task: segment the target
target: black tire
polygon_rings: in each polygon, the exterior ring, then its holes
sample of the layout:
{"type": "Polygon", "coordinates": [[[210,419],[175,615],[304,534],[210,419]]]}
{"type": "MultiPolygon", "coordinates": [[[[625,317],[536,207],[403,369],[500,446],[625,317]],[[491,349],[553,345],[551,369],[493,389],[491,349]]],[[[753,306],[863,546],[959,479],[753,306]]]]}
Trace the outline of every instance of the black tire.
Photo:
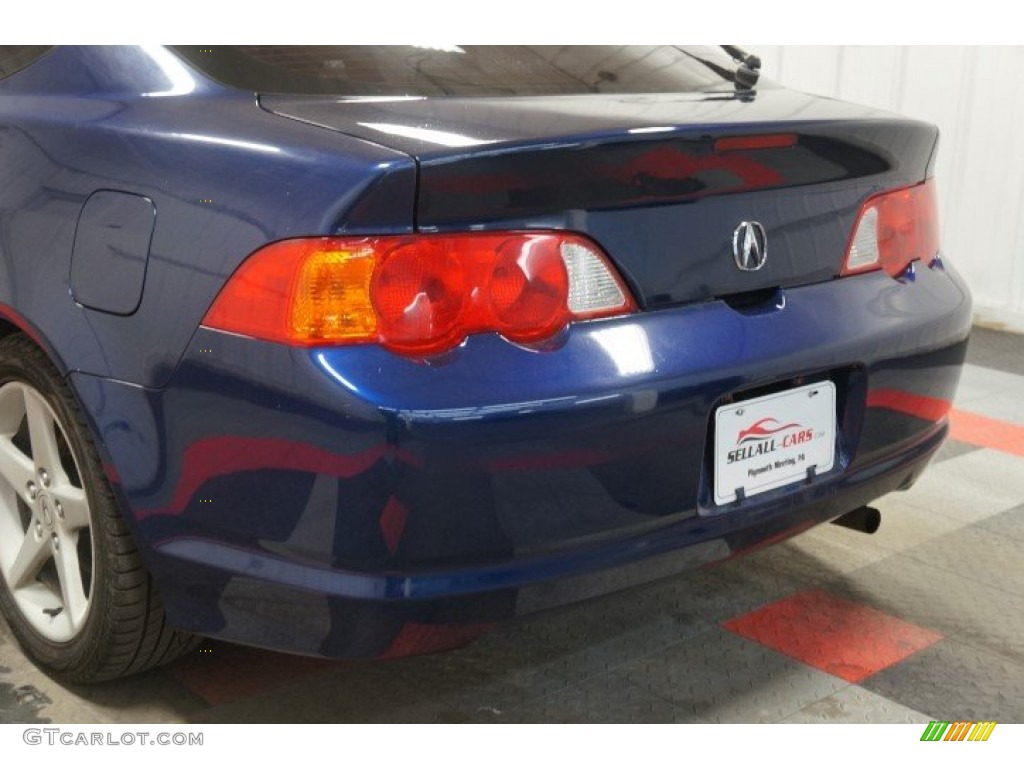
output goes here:
{"type": "MultiPolygon", "coordinates": [[[[0,392],[20,393],[25,403],[37,394],[48,404],[58,428],[54,433],[66,488],[87,499],[88,526],[75,531],[75,572],[81,574],[86,602],[77,628],[70,609],[66,616],[68,638],[64,642],[44,634],[50,631],[32,609],[34,622],[29,620],[24,597],[20,603],[0,568],[0,609],[27,656],[52,675],[67,682],[92,683],[134,674],[171,661],[196,647],[201,639],[170,628],[166,622],[162,602],[146,569],[105,476],[86,422],[68,387],[44,353],[27,336],[16,334],[0,339],[0,392]]],[[[55,600],[71,605],[57,566],[58,532],[47,539],[47,529],[41,526],[46,512],[46,525],[58,525],[41,499],[35,507],[17,497],[18,489],[6,478],[0,478],[4,492],[0,514],[8,513],[7,531],[17,523],[15,512],[23,520],[23,543],[34,533],[39,553],[49,543],[51,560],[39,567],[37,575],[20,578],[18,595],[52,593],[55,600]],[[48,568],[52,568],[49,585],[45,580],[48,568]],[[34,516],[24,523],[26,513],[34,516]]],[[[17,438],[21,442],[29,429],[28,405],[17,438]]],[[[53,621],[63,608],[38,609],[53,621]]],[[[8,546],[8,571],[14,574],[13,545],[8,546]]],[[[13,424],[19,416],[8,416],[7,421],[13,424]]],[[[36,499],[46,495],[39,486],[36,499]]]]}

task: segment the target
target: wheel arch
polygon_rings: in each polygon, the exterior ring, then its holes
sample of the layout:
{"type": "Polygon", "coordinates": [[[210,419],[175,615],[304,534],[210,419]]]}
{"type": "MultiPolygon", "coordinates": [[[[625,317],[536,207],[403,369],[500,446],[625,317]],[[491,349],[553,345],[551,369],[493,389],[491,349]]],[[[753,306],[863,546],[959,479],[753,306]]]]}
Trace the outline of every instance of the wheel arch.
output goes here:
{"type": "Polygon", "coordinates": [[[56,368],[62,377],[66,377],[69,372],[65,362],[50,343],[38,330],[33,323],[12,307],[6,304],[0,303],[0,340],[15,333],[21,332],[46,354],[50,361],[56,368]]]}
{"type": "Polygon", "coordinates": [[[118,677],[162,664],[194,647],[198,640],[177,631],[166,622],[161,596],[146,569],[113,488],[106,481],[102,454],[69,380],[53,364],[48,353],[16,323],[1,317],[3,381],[17,384],[43,402],[50,416],[39,417],[40,408],[30,411],[28,393],[18,422],[7,422],[8,443],[19,456],[31,479],[25,486],[22,477],[5,481],[13,488],[29,488],[24,494],[14,490],[33,511],[28,522],[20,509],[13,514],[9,495],[5,500],[6,520],[5,535],[20,531],[23,538],[12,561],[12,548],[6,550],[5,580],[0,583],[0,608],[13,634],[28,656],[57,677],[73,682],[92,682],[118,677]],[[10,431],[25,429],[32,433],[30,444],[16,445],[10,431]],[[45,582],[39,574],[50,559],[57,574],[45,582]],[[52,547],[39,548],[39,529],[55,539],[52,547]],[[57,435],[63,433],[68,453],[60,454],[57,435]],[[53,432],[51,438],[36,442],[43,429],[53,432]],[[88,546],[82,547],[81,530],[89,530],[88,546]],[[88,553],[88,569],[80,565],[83,551],[88,553]],[[69,618],[55,625],[53,619],[61,613],[69,618]],[[39,610],[50,615],[50,620],[39,617],[39,610]],[[37,495],[32,480],[42,485],[37,495]],[[38,585],[44,585],[42,603],[38,585]]]}

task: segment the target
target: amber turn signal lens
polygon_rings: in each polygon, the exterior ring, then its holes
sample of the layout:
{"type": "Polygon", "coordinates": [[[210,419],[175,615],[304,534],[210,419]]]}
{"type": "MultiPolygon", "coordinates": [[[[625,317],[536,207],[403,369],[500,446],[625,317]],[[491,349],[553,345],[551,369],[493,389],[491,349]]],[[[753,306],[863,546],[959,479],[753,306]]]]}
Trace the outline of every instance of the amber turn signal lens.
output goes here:
{"type": "Polygon", "coordinates": [[[219,294],[204,320],[204,325],[256,338],[297,345],[377,341],[377,318],[369,300],[369,286],[375,264],[375,254],[365,240],[344,241],[339,239],[319,238],[278,242],[262,248],[244,261],[219,294]]]}
{"type": "Polygon", "coordinates": [[[315,251],[306,258],[299,269],[291,304],[290,330],[293,339],[330,342],[374,339],[377,332],[377,318],[370,299],[370,285],[375,265],[374,252],[367,247],[348,250],[315,251]]]}

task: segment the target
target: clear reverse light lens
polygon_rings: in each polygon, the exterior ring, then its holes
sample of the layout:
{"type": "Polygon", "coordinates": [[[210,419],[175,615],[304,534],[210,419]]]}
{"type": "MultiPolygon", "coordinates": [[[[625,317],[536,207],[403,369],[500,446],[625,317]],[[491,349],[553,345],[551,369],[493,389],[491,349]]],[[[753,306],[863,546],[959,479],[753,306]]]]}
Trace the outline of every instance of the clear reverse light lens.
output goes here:
{"type": "Polygon", "coordinates": [[[628,302],[619,283],[605,264],[601,256],[581,243],[573,242],[561,243],[560,253],[568,274],[569,281],[568,308],[576,317],[585,317],[589,314],[627,306],[628,302]]]}
{"type": "Polygon", "coordinates": [[[852,243],[847,261],[847,270],[857,270],[877,263],[879,259],[879,254],[877,232],[878,211],[873,207],[866,210],[861,218],[852,243]]]}

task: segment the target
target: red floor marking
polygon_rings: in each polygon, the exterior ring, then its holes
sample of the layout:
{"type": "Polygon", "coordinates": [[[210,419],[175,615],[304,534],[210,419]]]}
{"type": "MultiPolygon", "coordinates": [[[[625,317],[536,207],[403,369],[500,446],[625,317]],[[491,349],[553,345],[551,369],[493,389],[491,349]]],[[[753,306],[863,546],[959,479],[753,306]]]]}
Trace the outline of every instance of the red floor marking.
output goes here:
{"type": "Polygon", "coordinates": [[[905,391],[890,389],[874,389],[869,392],[866,405],[870,408],[885,408],[905,413],[929,421],[938,421],[949,413],[952,404],[949,400],[920,395],[905,391]]]}
{"type": "Polygon", "coordinates": [[[1024,457],[1024,426],[994,419],[981,415],[954,409],[951,413],[951,439],[1024,457]]]}
{"type": "Polygon", "coordinates": [[[187,688],[212,706],[216,706],[263,693],[312,674],[328,666],[339,666],[343,663],[323,659],[294,656],[229,644],[209,642],[196,651],[166,668],[166,674],[187,688]]]}
{"type": "Polygon", "coordinates": [[[378,657],[382,659],[397,658],[409,655],[451,650],[463,647],[492,629],[494,622],[458,625],[427,625],[416,622],[406,622],[388,648],[378,657]]]}
{"type": "Polygon", "coordinates": [[[819,590],[799,593],[723,623],[725,628],[741,636],[771,648],[803,663],[853,683],[858,682],[941,640],[943,635],[919,627],[860,603],[844,599],[819,590]]]}

